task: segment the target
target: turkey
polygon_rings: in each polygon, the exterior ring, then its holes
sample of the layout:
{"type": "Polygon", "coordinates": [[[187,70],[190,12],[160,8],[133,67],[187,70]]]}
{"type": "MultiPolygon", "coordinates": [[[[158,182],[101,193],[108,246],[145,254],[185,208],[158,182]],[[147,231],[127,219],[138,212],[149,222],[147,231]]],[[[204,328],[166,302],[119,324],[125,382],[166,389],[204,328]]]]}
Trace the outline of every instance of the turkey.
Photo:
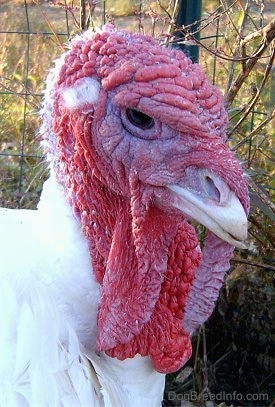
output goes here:
{"type": "Polygon", "coordinates": [[[109,24],[95,32],[89,31],[72,39],[69,50],[58,60],[48,77],[42,112],[42,142],[50,169],[50,177],[45,183],[37,210],[15,210],[2,208],[0,212],[0,259],[1,281],[0,316],[0,406],[71,406],[152,407],[161,405],[166,374],[180,369],[191,356],[191,334],[211,315],[235,246],[245,248],[249,202],[245,177],[240,164],[225,145],[227,116],[220,91],[210,84],[201,67],[191,62],[181,51],[162,47],[150,36],[128,33],[109,24]],[[206,226],[207,231],[202,252],[191,219],[206,226]]]}

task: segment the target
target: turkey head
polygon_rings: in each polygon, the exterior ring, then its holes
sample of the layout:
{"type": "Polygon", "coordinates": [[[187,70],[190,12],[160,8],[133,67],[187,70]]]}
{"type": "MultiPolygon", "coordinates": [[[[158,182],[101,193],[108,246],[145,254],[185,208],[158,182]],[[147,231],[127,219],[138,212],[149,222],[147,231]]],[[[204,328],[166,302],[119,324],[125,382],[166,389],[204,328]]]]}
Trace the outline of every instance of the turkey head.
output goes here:
{"type": "Polygon", "coordinates": [[[191,354],[190,334],[210,316],[235,246],[243,247],[247,229],[248,197],[245,179],[240,165],[224,143],[227,118],[221,94],[208,80],[200,66],[191,62],[182,52],[161,47],[154,38],[139,34],[131,34],[109,25],[95,33],[89,32],[72,40],[69,50],[57,63],[48,80],[43,113],[44,121],[43,129],[46,148],[52,171],[79,221],[89,244],[93,272],[102,287],[102,294],[98,312],[97,349],[122,360],[139,354],[150,357],[156,370],[165,373],[177,370],[187,361],[191,354]],[[199,247],[195,230],[187,219],[197,220],[208,229],[203,251],[199,247]]]}

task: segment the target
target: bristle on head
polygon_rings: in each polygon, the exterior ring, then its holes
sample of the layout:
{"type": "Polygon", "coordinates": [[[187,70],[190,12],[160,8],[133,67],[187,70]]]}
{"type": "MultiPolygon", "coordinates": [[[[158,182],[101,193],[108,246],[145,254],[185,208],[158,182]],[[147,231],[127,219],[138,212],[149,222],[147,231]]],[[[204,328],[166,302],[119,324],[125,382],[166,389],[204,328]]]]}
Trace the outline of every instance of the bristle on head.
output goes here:
{"type": "Polygon", "coordinates": [[[94,78],[89,77],[85,77],[78,80],[70,87],[66,87],[62,90],[62,94],[64,106],[71,110],[75,110],[80,109],[87,108],[91,105],[94,105],[98,100],[100,88],[99,82],[94,78]]]}

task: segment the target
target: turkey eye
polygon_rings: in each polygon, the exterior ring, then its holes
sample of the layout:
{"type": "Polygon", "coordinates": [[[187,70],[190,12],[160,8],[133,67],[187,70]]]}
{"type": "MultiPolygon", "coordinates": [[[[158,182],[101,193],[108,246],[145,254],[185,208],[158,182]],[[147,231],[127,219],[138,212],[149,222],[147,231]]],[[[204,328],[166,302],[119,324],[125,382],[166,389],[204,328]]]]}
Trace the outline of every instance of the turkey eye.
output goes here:
{"type": "Polygon", "coordinates": [[[155,123],[153,118],[137,110],[128,108],[126,111],[126,115],[130,123],[137,127],[141,128],[142,129],[149,129],[153,127],[155,123]]]}

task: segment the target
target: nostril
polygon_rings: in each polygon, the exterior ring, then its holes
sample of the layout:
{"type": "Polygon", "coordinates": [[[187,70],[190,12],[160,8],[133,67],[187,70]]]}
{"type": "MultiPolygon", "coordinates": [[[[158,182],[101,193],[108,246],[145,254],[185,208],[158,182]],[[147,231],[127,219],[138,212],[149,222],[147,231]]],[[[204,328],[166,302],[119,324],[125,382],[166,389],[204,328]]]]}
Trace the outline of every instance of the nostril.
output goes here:
{"type": "Polygon", "coordinates": [[[205,191],[210,198],[217,201],[218,202],[220,202],[221,196],[220,192],[219,190],[210,176],[205,176],[205,191]]]}

